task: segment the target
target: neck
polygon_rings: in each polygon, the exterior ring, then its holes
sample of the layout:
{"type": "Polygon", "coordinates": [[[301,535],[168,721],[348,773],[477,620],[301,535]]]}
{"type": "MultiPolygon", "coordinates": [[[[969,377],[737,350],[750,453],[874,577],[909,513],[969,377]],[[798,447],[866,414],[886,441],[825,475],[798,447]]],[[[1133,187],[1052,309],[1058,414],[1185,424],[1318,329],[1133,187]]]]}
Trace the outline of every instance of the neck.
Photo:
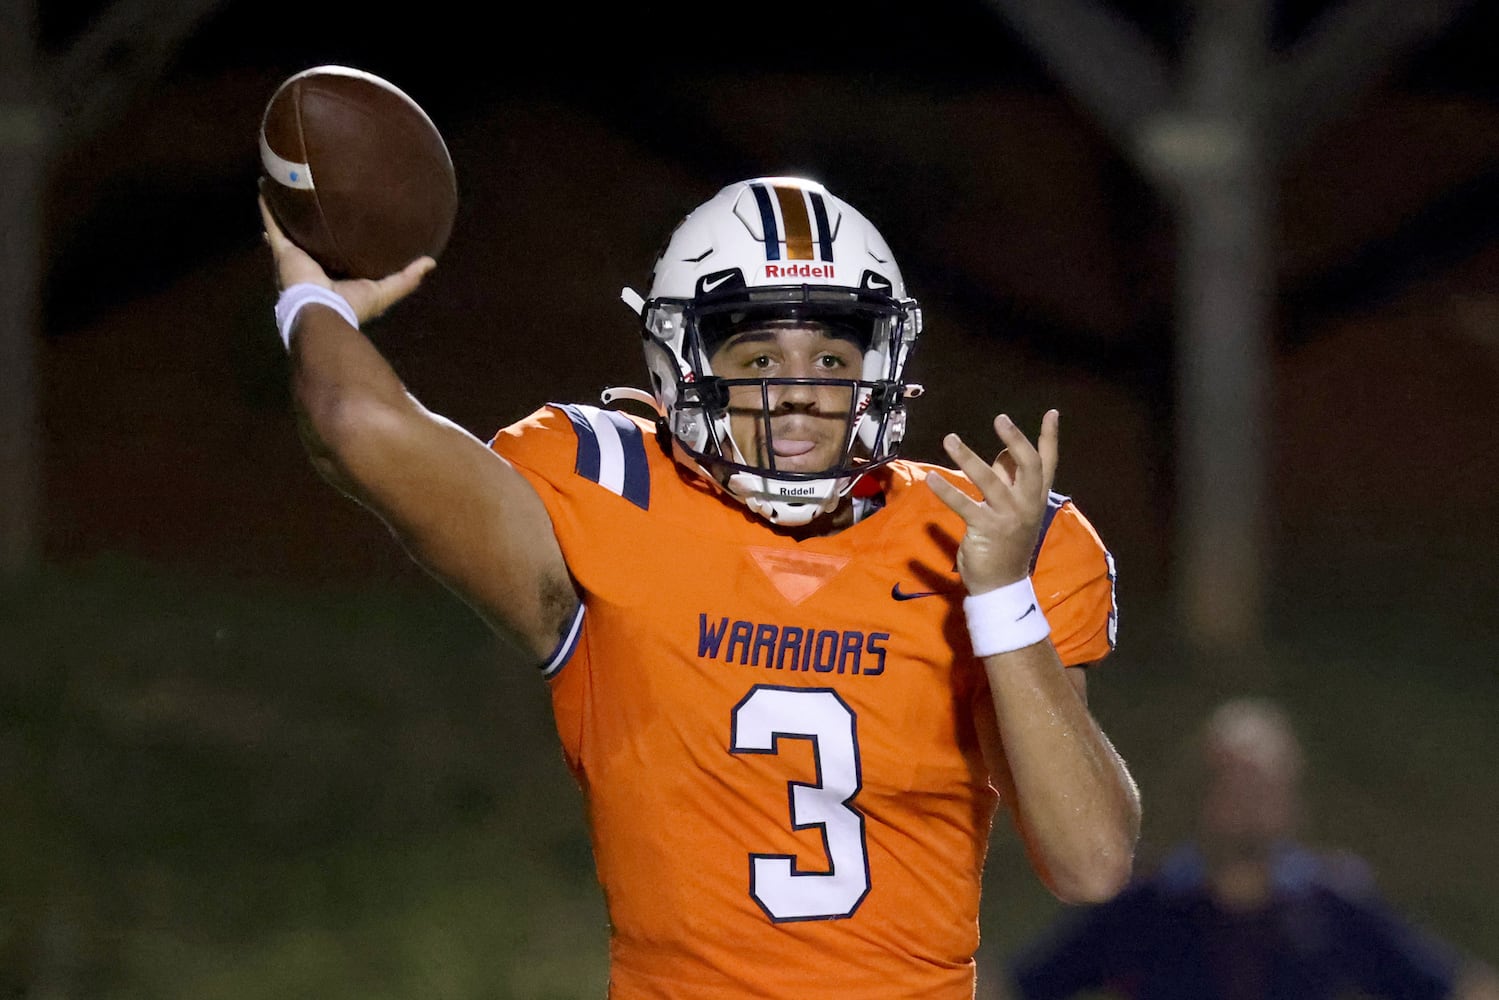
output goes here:
{"type": "Polygon", "coordinates": [[[827,534],[833,534],[841,531],[857,522],[858,518],[858,506],[850,496],[844,496],[835,510],[826,516],[829,523],[827,534]]]}

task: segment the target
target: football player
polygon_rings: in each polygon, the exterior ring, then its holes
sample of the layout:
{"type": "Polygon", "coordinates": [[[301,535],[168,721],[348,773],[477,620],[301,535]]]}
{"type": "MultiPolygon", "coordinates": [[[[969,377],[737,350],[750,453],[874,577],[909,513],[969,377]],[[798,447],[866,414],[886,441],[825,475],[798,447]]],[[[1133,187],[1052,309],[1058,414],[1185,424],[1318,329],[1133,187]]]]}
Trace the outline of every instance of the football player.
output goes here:
{"type": "Polygon", "coordinates": [[[415,558],[541,664],[565,756],[586,798],[596,865],[611,920],[611,998],[972,997],[982,868],[994,812],[1003,803],[1044,883],[1064,901],[1106,900],[1127,883],[1139,830],[1139,797],[1126,767],[1086,707],[1086,668],[1114,648],[1113,560],[1075,504],[1053,491],[1060,417],[1048,411],[1034,443],[1005,415],[993,422],[1003,451],[992,463],[950,434],[951,469],[898,458],[909,403],[922,392],[904,374],[923,320],[883,237],[863,214],[812,180],[767,176],[730,185],[686,216],[655,263],[646,295],[624,289],[643,341],[649,389],[607,389],[603,401],[645,405],[648,416],[574,402],[547,404],[484,442],[417,402],[358,328],[413,291],[433,264],[426,258],[379,282],[333,282],[263,214],[281,290],[276,321],[292,355],[294,396],[309,454],[322,474],[385,521],[415,558]]]}

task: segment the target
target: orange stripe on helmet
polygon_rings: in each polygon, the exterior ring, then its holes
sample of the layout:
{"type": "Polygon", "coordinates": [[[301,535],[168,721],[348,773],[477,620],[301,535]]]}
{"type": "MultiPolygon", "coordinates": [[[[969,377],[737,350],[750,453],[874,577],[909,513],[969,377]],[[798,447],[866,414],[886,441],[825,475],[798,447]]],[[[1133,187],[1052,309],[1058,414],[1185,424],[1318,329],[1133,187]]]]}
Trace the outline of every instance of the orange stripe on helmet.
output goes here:
{"type": "Polygon", "coordinates": [[[780,207],[784,228],[787,260],[814,260],[811,220],[806,205],[804,193],[800,188],[776,185],[774,189],[780,207]]]}

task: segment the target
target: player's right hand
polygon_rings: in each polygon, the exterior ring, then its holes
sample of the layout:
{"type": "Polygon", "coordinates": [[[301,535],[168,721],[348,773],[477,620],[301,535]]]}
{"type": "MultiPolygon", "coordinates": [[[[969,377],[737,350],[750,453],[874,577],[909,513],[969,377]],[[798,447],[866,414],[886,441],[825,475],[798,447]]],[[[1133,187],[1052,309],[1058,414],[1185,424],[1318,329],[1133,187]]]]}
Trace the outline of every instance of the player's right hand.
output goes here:
{"type": "Polygon", "coordinates": [[[272,252],[275,264],[278,290],[300,283],[312,283],[335,291],[349,302],[361,324],[379,316],[416,290],[425,276],[435,267],[435,259],[425,256],[417,259],[401,270],[378,280],[360,279],[332,280],[315,260],[287,237],[275,221],[264,198],[260,196],[258,200],[266,241],[272,252]]]}

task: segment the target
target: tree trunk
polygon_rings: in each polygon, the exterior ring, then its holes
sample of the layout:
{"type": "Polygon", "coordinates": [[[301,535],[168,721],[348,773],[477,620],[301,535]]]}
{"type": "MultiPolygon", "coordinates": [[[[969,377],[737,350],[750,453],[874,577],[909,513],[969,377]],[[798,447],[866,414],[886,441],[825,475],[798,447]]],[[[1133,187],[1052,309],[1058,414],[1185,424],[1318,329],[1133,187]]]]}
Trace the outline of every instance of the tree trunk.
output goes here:
{"type": "Polygon", "coordinates": [[[0,581],[14,581],[35,569],[41,545],[39,525],[41,482],[36,395],[36,334],[40,312],[40,254],[45,116],[38,102],[35,74],[35,9],[33,0],[3,0],[0,4],[0,581]]]}

